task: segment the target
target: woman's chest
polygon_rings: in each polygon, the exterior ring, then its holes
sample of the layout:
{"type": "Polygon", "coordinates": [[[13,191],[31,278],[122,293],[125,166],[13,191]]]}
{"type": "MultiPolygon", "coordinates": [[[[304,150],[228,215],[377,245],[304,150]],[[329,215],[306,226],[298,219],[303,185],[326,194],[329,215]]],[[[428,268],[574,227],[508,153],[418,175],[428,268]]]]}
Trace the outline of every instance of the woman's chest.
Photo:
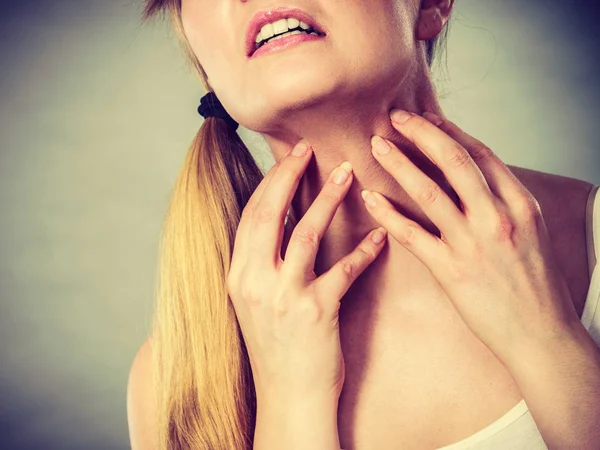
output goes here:
{"type": "Polygon", "coordinates": [[[522,398],[512,378],[502,364],[466,327],[446,299],[439,296],[418,302],[405,298],[403,303],[387,302],[384,307],[373,304],[367,315],[358,308],[340,315],[340,333],[346,371],[345,384],[339,401],[338,428],[342,448],[352,450],[391,448],[414,449],[437,448],[468,437],[503,415],[522,398]]]}
{"type": "MultiPolygon", "coordinates": [[[[446,296],[438,291],[423,292],[421,298],[398,298],[394,301],[372,302],[367,298],[345,299],[340,314],[340,336],[346,371],[344,387],[339,400],[338,417],[338,429],[342,448],[346,450],[365,450],[387,448],[418,449],[435,449],[465,439],[500,418],[518,403],[523,397],[508,370],[472,333],[464,323],[446,296]]],[[[589,283],[573,278],[570,284],[571,292],[584,291],[589,283]]],[[[576,307],[579,318],[584,305],[580,303],[576,307]]]]}

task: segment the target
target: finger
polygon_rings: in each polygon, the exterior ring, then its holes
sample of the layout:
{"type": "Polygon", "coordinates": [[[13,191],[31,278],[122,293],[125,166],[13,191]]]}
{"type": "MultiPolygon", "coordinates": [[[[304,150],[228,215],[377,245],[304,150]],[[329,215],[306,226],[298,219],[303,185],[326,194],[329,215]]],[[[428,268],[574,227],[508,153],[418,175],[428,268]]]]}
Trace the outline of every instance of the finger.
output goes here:
{"type": "Polygon", "coordinates": [[[383,228],[377,228],[369,233],[350,254],[343,257],[315,281],[315,286],[319,291],[322,297],[330,298],[334,301],[340,301],[352,284],[362,273],[376,258],[380,253],[387,241],[386,236],[386,230],[383,228]],[[379,237],[382,239],[377,243],[372,239],[379,237]]]}
{"type": "MultiPolygon", "coordinates": [[[[468,233],[466,219],[462,212],[442,189],[416,166],[412,161],[391,142],[379,136],[374,136],[372,140],[373,145],[372,154],[383,167],[402,187],[407,193],[421,208],[424,212],[439,229],[446,239],[452,242],[458,242],[468,233]],[[382,150],[388,153],[382,154],[382,150]]],[[[369,212],[379,214],[386,212],[386,208],[391,207],[388,202],[380,202],[373,208],[369,209],[369,212]]]]}
{"type": "Polygon", "coordinates": [[[313,273],[315,260],[321,239],[330,225],[333,218],[339,206],[347,194],[353,178],[352,165],[346,161],[333,170],[321,191],[296,226],[292,234],[286,252],[281,272],[291,279],[304,280],[308,274],[313,273]]]}
{"type": "Polygon", "coordinates": [[[263,193],[266,186],[268,185],[279,166],[279,163],[275,163],[271,169],[265,175],[252,194],[242,211],[241,217],[238,225],[234,241],[234,247],[232,257],[232,265],[234,260],[243,255],[247,255],[248,251],[246,244],[249,240],[248,232],[250,219],[252,215],[252,211],[258,202],[263,193]]]}
{"type": "MultiPolygon", "coordinates": [[[[271,168],[265,175],[252,194],[245,206],[244,211],[247,213],[254,208],[259,201],[266,187],[272,178],[274,174],[278,169],[280,167],[280,163],[275,163],[271,168]]],[[[245,218],[248,219],[248,217],[245,218]]]]}
{"type": "MultiPolygon", "coordinates": [[[[273,163],[274,164],[265,175],[263,179],[256,188],[248,201],[245,206],[240,223],[244,222],[243,225],[246,226],[248,221],[251,216],[251,211],[255,208],[263,194],[266,187],[269,183],[275,173],[281,165],[281,161],[273,163]],[[244,220],[244,214],[246,215],[244,220]]],[[[289,156],[293,150],[292,148],[284,157],[285,158],[289,156]]]]}
{"type": "Polygon", "coordinates": [[[294,150],[306,149],[306,154],[298,155],[293,151],[284,157],[280,162],[280,166],[274,174],[252,212],[249,228],[249,250],[256,259],[257,264],[273,267],[280,262],[280,248],[283,236],[284,221],[292,200],[301,178],[311,158],[312,151],[306,142],[302,141],[295,146],[294,150]]]}
{"type": "Polygon", "coordinates": [[[392,125],[433,160],[444,174],[448,181],[457,193],[465,210],[475,211],[483,215],[496,211],[492,193],[483,174],[466,149],[440,129],[421,116],[403,111],[404,115],[400,114],[399,120],[404,120],[404,122],[398,122],[394,119],[399,117],[393,114],[392,125]]]}
{"type": "Polygon", "coordinates": [[[378,192],[363,190],[361,193],[368,211],[381,226],[384,227],[393,238],[410,251],[426,265],[431,268],[433,268],[442,261],[448,260],[447,259],[449,249],[447,244],[436,236],[424,229],[421,225],[399,213],[387,199],[378,192]],[[375,205],[370,204],[370,196],[375,201],[375,205]]]}
{"type": "Polygon", "coordinates": [[[524,197],[529,197],[529,192],[526,188],[503,161],[482,142],[465,132],[453,122],[429,112],[422,114],[432,123],[462,145],[467,150],[482,172],[486,179],[489,186],[493,193],[507,204],[524,197]]]}

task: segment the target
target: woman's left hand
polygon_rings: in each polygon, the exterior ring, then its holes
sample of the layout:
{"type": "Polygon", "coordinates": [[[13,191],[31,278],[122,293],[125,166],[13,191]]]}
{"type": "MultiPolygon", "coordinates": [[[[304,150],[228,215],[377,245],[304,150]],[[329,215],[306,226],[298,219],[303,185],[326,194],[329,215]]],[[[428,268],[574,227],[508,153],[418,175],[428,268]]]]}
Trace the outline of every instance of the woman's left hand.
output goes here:
{"type": "Polygon", "coordinates": [[[425,113],[431,121],[410,112],[404,124],[392,120],[392,125],[437,165],[459,197],[461,208],[457,207],[441,188],[420,170],[393,143],[377,136],[373,140],[373,155],[421,208],[440,231],[441,239],[398,212],[384,196],[374,191],[376,206],[365,206],[377,222],[387,229],[389,235],[409,250],[429,268],[465,322],[478,338],[505,363],[523,357],[517,353],[529,348],[533,350],[556,338],[571,337],[580,331],[580,323],[566,282],[557,265],[546,226],[538,202],[509,169],[487,146],[463,131],[449,120],[425,113]],[[377,141],[392,147],[386,155],[376,151],[377,141]]]}

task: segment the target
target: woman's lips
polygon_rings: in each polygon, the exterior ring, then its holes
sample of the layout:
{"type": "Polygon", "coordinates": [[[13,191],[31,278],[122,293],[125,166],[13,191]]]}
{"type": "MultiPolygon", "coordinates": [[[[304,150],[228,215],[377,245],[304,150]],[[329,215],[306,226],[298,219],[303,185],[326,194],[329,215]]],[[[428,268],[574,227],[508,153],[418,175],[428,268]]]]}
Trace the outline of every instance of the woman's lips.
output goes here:
{"type": "Polygon", "coordinates": [[[267,43],[258,48],[251,56],[250,59],[258,57],[264,54],[270,53],[276,51],[280,51],[291,47],[306,41],[313,41],[323,39],[325,38],[325,36],[321,36],[301,33],[289,36],[273,41],[267,43]]]}

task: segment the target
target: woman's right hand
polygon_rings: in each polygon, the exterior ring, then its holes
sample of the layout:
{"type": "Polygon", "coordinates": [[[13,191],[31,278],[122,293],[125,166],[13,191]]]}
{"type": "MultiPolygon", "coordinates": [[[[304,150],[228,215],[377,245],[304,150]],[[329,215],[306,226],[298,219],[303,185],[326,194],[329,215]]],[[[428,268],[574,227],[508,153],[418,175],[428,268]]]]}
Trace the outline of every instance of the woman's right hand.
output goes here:
{"type": "Polygon", "coordinates": [[[343,165],[349,169],[346,180],[339,184],[333,182],[335,175],[340,173],[340,166],[334,170],[320,193],[294,229],[282,261],[281,252],[285,217],[301,178],[311,158],[312,149],[302,141],[293,148],[309,147],[305,155],[297,157],[292,150],[267,173],[244,208],[236,235],[230,269],[227,279],[227,288],[239,322],[249,356],[257,395],[294,395],[298,397],[322,395],[339,397],[345,378],[345,373],[339,334],[338,313],[341,299],[354,281],[379,254],[385,243],[385,229],[372,230],[352,252],[342,258],[324,274],[317,278],[314,272],[315,259],[320,241],[331,222],[352,181],[352,170],[348,162],[343,165]],[[382,233],[380,242],[376,243],[371,239],[378,230],[382,233]]]}

